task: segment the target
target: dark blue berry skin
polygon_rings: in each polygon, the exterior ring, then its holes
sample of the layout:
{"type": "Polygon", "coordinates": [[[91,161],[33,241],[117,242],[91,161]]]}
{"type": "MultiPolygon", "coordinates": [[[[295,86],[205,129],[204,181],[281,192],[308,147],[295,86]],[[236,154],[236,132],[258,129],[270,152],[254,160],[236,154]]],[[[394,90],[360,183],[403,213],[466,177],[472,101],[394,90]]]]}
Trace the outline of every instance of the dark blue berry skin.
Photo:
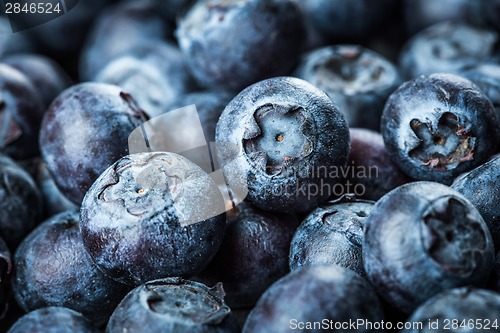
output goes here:
{"type": "Polygon", "coordinates": [[[190,161],[179,155],[160,151],[159,153],[138,153],[124,157],[105,170],[88,191],[82,203],[80,214],[80,226],[85,246],[97,265],[109,276],[121,282],[132,285],[137,285],[153,279],[176,276],[189,277],[199,273],[214,256],[221,244],[225,227],[225,210],[222,196],[216,185],[203,170],[190,161]]]}
{"type": "Polygon", "coordinates": [[[115,57],[125,53],[136,45],[141,44],[148,40],[155,41],[164,41],[171,33],[171,29],[167,23],[162,19],[152,2],[148,1],[131,2],[123,2],[110,6],[100,14],[89,33],[82,51],[79,66],[79,72],[81,80],[90,80],[94,79],[98,72],[115,57]]]}
{"type": "Polygon", "coordinates": [[[6,243],[0,237],[0,320],[4,318],[8,308],[8,304],[10,293],[9,283],[10,275],[12,272],[12,266],[11,255],[6,243]]]}
{"type": "Polygon", "coordinates": [[[498,34],[492,31],[467,25],[463,23],[443,22],[429,27],[413,36],[406,44],[401,51],[399,60],[401,73],[408,79],[414,78],[424,74],[430,74],[440,72],[457,72],[466,67],[487,60],[493,56],[495,45],[498,39],[498,34]]]}
{"type": "Polygon", "coordinates": [[[500,132],[500,128],[493,106],[485,94],[469,80],[450,74],[430,74],[407,82],[400,86],[388,99],[383,113],[381,130],[387,150],[393,161],[406,173],[411,177],[418,180],[427,180],[450,184],[455,177],[482,164],[495,152],[500,132]]]}
{"type": "Polygon", "coordinates": [[[134,332],[163,333],[169,332],[184,333],[240,333],[240,327],[228,306],[224,303],[223,298],[224,293],[220,285],[211,289],[201,283],[175,278],[168,278],[147,282],[131,291],[120,303],[111,317],[105,333],[134,332]]]}
{"type": "Polygon", "coordinates": [[[20,318],[10,329],[7,333],[36,333],[40,332],[47,333],[101,333],[98,329],[91,324],[84,316],[77,312],[63,307],[46,307],[31,312],[20,318]]]}
{"type": "Polygon", "coordinates": [[[383,24],[385,20],[392,19],[389,15],[397,4],[396,0],[359,0],[355,1],[343,0],[302,0],[300,2],[307,20],[312,24],[314,28],[330,38],[336,40],[346,40],[361,39],[374,34],[383,24]]]}
{"type": "MultiPolygon", "coordinates": [[[[320,265],[303,267],[290,273],[275,283],[266,291],[250,314],[244,326],[243,333],[273,333],[290,332],[293,327],[293,320],[304,322],[321,322],[325,319],[334,322],[348,322],[352,320],[362,319],[374,322],[380,322],[384,317],[381,305],[375,292],[368,282],[350,270],[334,265],[320,265]]],[[[303,329],[299,331],[319,332],[323,330],[317,328],[312,330],[303,329]]],[[[381,332],[374,330],[368,330],[360,328],[357,332],[381,332]]],[[[332,328],[323,331],[337,331],[332,328]]]]}
{"type": "Polygon", "coordinates": [[[301,51],[301,46],[304,35],[304,27],[300,10],[294,1],[286,0],[252,0],[248,1],[236,0],[203,0],[196,3],[179,23],[176,35],[181,49],[194,76],[200,85],[214,90],[239,91],[253,83],[271,77],[287,74],[295,64],[301,51]]]}
{"type": "Polygon", "coordinates": [[[198,89],[186,66],[185,61],[178,47],[170,43],[157,41],[153,42],[149,41],[132,48],[127,52],[111,60],[95,77],[94,81],[117,85],[132,94],[139,105],[149,116],[153,117],[162,113],[166,105],[181,95],[198,89]]]}
{"type": "Polygon", "coordinates": [[[34,181],[30,175],[16,163],[6,156],[0,156],[0,235],[5,241],[11,250],[14,250],[21,241],[35,226],[40,220],[42,213],[42,197],[34,181]]]}
{"type": "Polygon", "coordinates": [[[450,21],[467,23],[475,25],[481,24],[485,19],[481,11],[481,2],[492,2],[489,0],[485,1],[469,0],[443,0],[439,1],[429,0],[403,0],[403,14],[406,31],[410,36],[430,26],[441,22],[450,21]]]}
{"type": "Polygon", "coordinates": [[[337,200],[329,201],[316,209],[305,219],[296,231],[291,242],[289,260],[290,269],[294,270],[304,266],[327,264],[335,264],[352,270],[360,275],[365,276],[363,265],[362,256],[363,232],[365,221],[375,202],[357,199],[351,195],[346,195],[337,200]]]}
{"type": "Polygon", "coordinates": [[[330,196],[332,188],[340,180],[330,176],[331,169],[346,166],[349,150],[349,135],[347,123],[336,106],[327,95],[307,82],[296,78],[286,77],[278,77],[259,82],[245,89],[228,104],[221,116],[217,126],[216,137],[218,159],[229,185],[245,183],[248,190],[248,198],[251,203],[265,210],[281,212],[304,212],[315,208],[330,196]]]}
{"type": "Polygon", "coordinates": [[[351,183],[356,195],[364,199],[376,201],[390,191],[399,186],[412,181],[412,179],[402,172],[399,168],[391,159],[387,151],[381,134],[371,130],[359,128],[350,128],[350,141],[351,145],[348,165],[355,173],[350,172],[347,178],[351,183]]]}
{"type": "Polygon", "coordinates": [[[61,192],[74,203],[79,204],[88,189],[95,179],[109,166],[121,157],[128,154],[128,135],[147,118],[146,114],[138,108],[130,95],[117,86],[99,83],[89,82],[72,86],[59,95],[54,101],[44,116],[40,136],[40,144],[42,156],[49,170],[61,192]]]}
{"type": "Polygon", "coordinates": [[[362,127],[378,130],[380,126],[380,119],[385,102],[388,96],[400,85],[401,81],[396,67],[380,55],[359,45],[335,45],[314,50],[306,55],[295,72],[295,76],[304,79],[327,93],[332,100],[336,103],[348,122],[350,127],[362,127]]]}
{"type": "Polygon", "coordinates": [[[403,185],[388,193],[377,202],[365,223],[363,250],[364,267],[370,281],[379,293],[394,307],[405,313],[410,313],[429,298],[446,289],[469,285],[484,286],[488,280],[494,261],[494,247],[489,230],[477,209],[463,196],[447,186],[432,182],[414,182],[403,185]]]}
{"type": "Polygon", "coordinates": [[[461,332],[474,333],[496,330],[500,316],[500,294],[492,291],[471,287],[465,287],[447,290],[433,297],[420,306],[407,320],[408,323],[412,323],[421,322],[423,329],[403,329],[400,333],[420,333],[443,332],[457,333],[461,332]],[[438,325],[431,328],[429,326],[430,322],[435,323],[437,318],[438,325]],[[452,320],[457,320],[455,325],[452,324],[452,320]]]}
{"type": "Polygon", "coordinates": [[[37,156],[39,152],[37,143],[41,119],[44,113],[43,104],[36,89],[27,77],[21,72],[8,65],[0,64],[0,121],[2,125],[2,129],[0,132],[0,149],[3,153],[7,154],[15,159],[25,159],[37,156]]]}
{"type": "MultiPolygon", "coordinates": [[[[222,92],[204,91],[180,95],[164,108],[164,111],[167,112],[194,104],[196,107],[202,128],[207,142],[215,142],[215,136],[217,123],[224,109],[234,96],[230,94],[222,92]]],[[[188,140],[188,138],[182,140],[188,140]]]]}
{"type": "Polygon", "coordinates": [[[97,325],[101,325],[106,322],[114,309],[129,290],[128,286],[115,281],[103,274],[95,265],[83,245],[79,227],[79,216],[78,211],[67,211],[54,216],[40,225],[27,236],[17,249],[14,259],[15,274],[12,280],[13,293],[19,305],[27,312],[37,309],[50,306],[58,306],[70,308],[81,313],[97,325]]]}
{"type": "Polygon", "coordinates": [[[253,207],[244,201],[228,213],[228,223],[222,244],[216,255],[209,265],[198,277],[205,285],[214,285],[218,282],[222,282],[226,294],[224,299],[231,308],[240,308],[253,306],[265,290],[274,282],[289,272],[288,255],[292,238],[295,230],[299,224],[298,218],[290,214],[273,214],[253,207]]]}
{"type": "Polygon", "coordinates": [[[68,75],[59,64],[50,58],[42,55],[25,53],[27,54],[17,54],[6,57],[3,62],[20,71],[29,79],[38,92],[43,103],[43,110],[45,111],[56,96],[70,85],[71,81],[68,75]]]}
{"type": "Polygon", "coordinates": [[[454,181],[451,187],[455,190],[459,192],[464,196],[478,209],[485,221],[491,233],[496,250],[500,250],[500,170],[500,156],[497,156],[480,166],[462,175],[454,181]]]}
{"type": "Polygon", "coordinates": [[[463,69],[465,70],[459,72],[459,75],[464,77],[470,80],[476,84],[487,96],[490,100],[495,108],[497,116],[497,120],[500,120],[500,65],[493,63],[482,63],[469,68],[463,69]]]}
{"type": "Polygon", "coordinates": [[[46,167],[45,163],[42,160],[37,166],[35,173],[35,180],[39,189],[40,193],[42,194],[44,207],[43,211],[46,217],[49,217],[68,210],[78,210],[80,207],[65,197],[60,191],[46,167]]]}

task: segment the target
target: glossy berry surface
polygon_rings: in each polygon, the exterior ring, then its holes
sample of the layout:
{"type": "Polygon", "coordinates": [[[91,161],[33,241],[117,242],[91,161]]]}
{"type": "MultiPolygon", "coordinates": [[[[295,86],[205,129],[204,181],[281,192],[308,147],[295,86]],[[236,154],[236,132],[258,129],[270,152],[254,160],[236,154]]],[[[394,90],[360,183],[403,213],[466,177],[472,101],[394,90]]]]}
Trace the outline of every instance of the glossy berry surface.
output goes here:
{"type": "Polygon", "coordinates": [[[332,188],[339,180],[335,177],[329,177],[331,168],[346,166],[349,150],[349,135],[347,123],[333,102],[324,93],[305,81],[296,78],[280,77],[259,82],[242,91],[227,105],[218,122],[216,134],[218,160],[223,168],[223,172],[230,185],[246,182],[249,201],[262,209],[283,212],[302,212],[312,209],[331,196],[332,188]]]}
{"type": "MultiPolygon", "coordinates": [[[[315,266],[303,267],[290,273],[275,283],[266,291],[250,314],[243,329],[243,333],[288,332],[296,325],[295,329],[299,328],[299,321],[304,325],[308,322],[320,322],[327,317],[328,321],[339,322],[361,319],[380,322],[384,317],[380,303],[375,292],[368,282],[350,270],[335,265],[315,266]]],[[[367,332],[372,331],[360,328],[358,332],[367,332]]]]}
{"type": "Polygon", "coordinates": [[[205,87],[218,90],[239,91],[251,84],[269,77],[287,74],[298,59],[301,49],[301,44],[304,34],[304,30],[301,13],[296,3],[289,0],[204,0],[196,3],[179,23],[176,34],[179,45],[187,60],[192,73],[199,83],[205,87]]]}
{"type": "Polygon", "coordinates": [[[128,135],[147,118],[143,111],[137,108],[136,104],[130,95],[117,86],[100,83],[88,82],[72,86],[59,95],[44,115],[40,136],[41,153],[52,176],[63,194],[72,201],[79,204],[89,187],[104,170],[121,157],[128,154],[128,135]]]}
{"type": "Polygon", "coordinates": [[[489,230],[477,209],[461,194],[442,184],[431,182],[413,182],[399,187],[382,197],[375,205],[366,221],[364,233],[363,254],[364,267],[370,281],[376,289],[390,304],[404,312],[410,313],[429,298],[446,289],[470,285],[484,286],[489,277],[494,261],[494,247],[489,230]]]}
{"type": "Polygon", "coordinates": [[[119,160],[103,172],[88,191],[82,203],[81,209],[80,226],[85,247],[101,270],[114,279],[132,285],[138,285],[152,279],[175,276],[189,277],[200,272],[214,256],[222,241],[225,225],[224,204],[221,194],[214,182],[203,170],[178,154],[158,152],[159,153],[140,153],[127,156],[119,160]]]}
{"type": "Polygon", "coordinates": [[[98,325],[105,323],[116,306],[128,291],[128,287],[111,279],[103,274],[95,265],[83,245],[78,223],[79,215],[77,211],[67,211],[54,216],[40,225],[27,236],[17,249],[14,259],[15,275],[12,282],[14,295],[19,305],[27,312],[49,306],[58,306],[70,308],[81,313],[98,325]]]}
{"type": "Polygon", "coordinates": [[[121,302],[113,314],[106,328],[106,333],[114,333],[130,331],[143,331],[147,326],[147,333],[154,333],[173,332],[186,333],[240,333],[239,325],[228,307],[223,300],[223,292],[220,285],[213,288],[209,288],[203,284],[178,278],[168,278],[148,282],[131,291],[121,302]]]}
{"type": "Polygon", "coordinates": [[[408,318],[407,322],[421,322],[423,329],[405,329],[400,332],[405,333],[427,333],[445,330],[452,333],[465,332],[473,333],[494,330],[498,327],[498,318],[500,318],[500,294],[487,290],[470,287],[459,288],[447,290],[429,299],[423,304],[408,318]],[[432,327],[428,326],[431,322],[436,325],[432,327]],[[449,319],[449,324],[447,325],[447,319],[449,319]],[[437,318],[441,319],[436,321],[437,318]]]}
{"type": "Polygon", "coordinates": [[[296,231],[291,242],[289,259],[290,269],[294,270],[304,266],[327,264],[335,264],[350,269],[362,276],[365,276],[362,258],[363,231],[365,222],[373,206],[374,202],[357,199],[353,196],[343,196],[342,198],[325,203],[308,215],[296,231]]]}
{"type": "Polygon", "coordinates": [[[387,150],[395,163],[413,179],[434,181],[450,184],[455,177],[482,164],[495,152],[500,131],[499,121],[496,117],[493,106],[485,94],[469,80],[450,74],[430,74],[407,82],[400,86],[388,99],[383,113],[381,130],[387,150]]]}
{"type": "Polygon", "coordinates": [[[360,45],[336,45],[317,49],[307,54],[295,72],[296,76],[309,82],[327,93],[332,100],[336,103],[348,122],[350,127],[362,127],[378,130],[382,111],[386,99],[400,84],[400,78],[397,68],[385,58],[375,52],[360,45]]]}
{"type": "Polygon", "coordinates": [[[228,223],[222,244],[216,255],[209,265],[198,277],[207,285],[214,285],[218,282],[222,282],[226,296],[225,300],[231,308],[251,307],[271,284],[289,272],[288,261],[288,255],[293,234],[299,223],[298,218],[291,214],[275,214],[263,211],[243,202],[228,213],[228,223]]]}
{"type": "Polygon", "coordinates": [[[464,196],[478,209],[485,221],[491,233],[496,250],[500,250],[500,188],[499,184],[500,180],[500,156],[496,155],[497,156],[480,166],[462,175],[454,181],[451,187],[455,190],[459,192],[464,196]]]}
{"type": "Polygon", "coordinates": [[[33,311],[20,318],[10,329],[7,333],[25,333],[29,332],[60,333],[99,333],[100,331],[87,320],[84,316],[77,312],[63,307],[48,307],[33,311]]]}

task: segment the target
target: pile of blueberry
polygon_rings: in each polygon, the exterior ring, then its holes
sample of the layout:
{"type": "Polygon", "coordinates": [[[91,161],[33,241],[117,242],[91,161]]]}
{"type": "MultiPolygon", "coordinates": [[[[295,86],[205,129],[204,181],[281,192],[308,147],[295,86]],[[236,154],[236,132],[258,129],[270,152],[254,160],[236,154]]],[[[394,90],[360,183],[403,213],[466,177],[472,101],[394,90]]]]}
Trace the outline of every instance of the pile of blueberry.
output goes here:
{"type": "MultiPolygon", "coordinates": [[[[70,11],[53,21],[16,33],[4,33],[0,39],[0,333],[125,333],[174,333],[385,332],[459,332],[500,331],[500,237],[500,0],[82,0],[70,11]],[[196,121],[181,109],[193,104],[197,107],[196,121]]],[[[8,18],[0,15],[0,26],[8,28],[8,18]]]]}

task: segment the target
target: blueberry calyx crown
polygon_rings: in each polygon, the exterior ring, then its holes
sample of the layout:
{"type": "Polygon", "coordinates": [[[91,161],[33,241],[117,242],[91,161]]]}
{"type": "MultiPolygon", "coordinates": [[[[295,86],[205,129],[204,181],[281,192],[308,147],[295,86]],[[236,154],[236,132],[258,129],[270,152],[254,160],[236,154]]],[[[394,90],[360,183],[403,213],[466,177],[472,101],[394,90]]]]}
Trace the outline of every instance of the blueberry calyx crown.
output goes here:
{"type": "Polygon", "coordinates": [[[246,153],[253,162],[261,165],[269,175],[274,175],[278,174],[297,160],[301,160],[311,154],[314,148],[312,140],[310,138],[310,127],[305,111],[302,107],[294,107],[276,104],[266,104],[256,109],[254,113],[254,120],[257,126],[252,130],[247,130],[243,139],[243,147],[246,153]]]}
{"type": "Polygon", "coordinates": [[[433,128],[431,124],[422,121],[418,119],[412,119],[410,123],[411,128],[420,141],[418,145],[409,152],[409,156],[414,160],[418,161],[422,165],[434,170],[445,171],[453,169],[463,162],[473,160],[476,138],[472,136],[470,132],[460,125],[458,117],[454,114],[450,112],[444,112],[440,118],[436,128],[433,128]]]}
{"type": "Polygon", "coordinates": [[[479,265],[478,261],[481,257],[481,253],[487,250],[487,240],[481,226],[480,221],[476,221],[474,217],[468,210],[467,206],[455,198],[445,197],[432,202],[423,217],[422,232],[422,244],[431,258],[447,271],[459,275],[471,275],[479,265]]]}
{"type": "Polygon", "coordinates": [[[195,323],[210,325],[216,325],[221,323],[231,312],[228,306],[224,304],[223,298],[225,294],[220,283],[216,284],[213,288],[208,288],[203,284],[174,277],[147,282],[144,286],[141,297],[150,311],[158,314],[187,319],[195,323]]]}

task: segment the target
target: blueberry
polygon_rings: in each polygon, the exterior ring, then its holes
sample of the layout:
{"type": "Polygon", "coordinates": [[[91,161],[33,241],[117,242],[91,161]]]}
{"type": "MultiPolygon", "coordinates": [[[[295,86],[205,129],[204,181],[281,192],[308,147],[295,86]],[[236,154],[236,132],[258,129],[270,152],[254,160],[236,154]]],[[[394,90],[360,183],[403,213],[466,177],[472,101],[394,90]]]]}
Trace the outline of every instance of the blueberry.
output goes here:
{"type": "Polygon", "coordinates": [[[0,320],[4,318],[8,308],[8,302],[10,294],[9,281],[10,275],[12,271],[12,264],[10,252],[6,244],[2,238],[0,238],[0,320]]]}
{"type": "Polygon", "coordinates": [[[383,113],[381,130],[388,153],[396,164],[413,179],[434,181],[450,184],[455,177],[482,164],[495,152],[500,131],[499,122],[496,118],[495,111],[490,101],[478,87],[468,80],[452,74],[430,74],[407,82],[400,86],[388,99],[383,113]]]}
{"type": "MultiPolygon", "coordinates": [[[[166,112],[177,109],[190,105],[195,105],[197,110],[201,125],[207,142],[215,142],[215,133],[218,120],[224,109],[234,96],[228,93],[208,91],[196,92],[178,96],[163,109],[166,112]]],[[[182,140],[188,140],[188,137],[182,140]]]]}
{"type": "Polygon", "coordinates": [[[446,289],[468,285],[482,286],[487,282],[494,260],[494,248],[490,233],[479,212],[465,197],[445,185],[431,182],[415,182],[403,185],[388,193],[377,202],[365,223],[363,250],[364,267],[369,279],[376,289],[388,302],[401,311],[408,313],[412,311],[429,298],[446,289]]]}
{"type": "Polygon", "coordinates": [[[318,49],[308,53],[302,61],[295,73],[297,77],[304,79],[327,93],[330,97],[339,107],[351,127],[366,127],[378,130],[381,115],[385,101],[389,95],[398,87],[401,82],[396,67],[380,55],[359,45],[336,45],[318,49]]]}
{"type": "Polygon", "coordinates": [[[197,89],[196,85],[187,70],[184,59],[179,49],[175,46],[166,42],[149,41],[142,44],[137,45],[124,54],[113,59],[95,76],[95,81],[117,85],[132,94],[141,108],[152,117],[160,114],[168,103],[172,102],[177,96],[197,89]]]}
{"type": "Polygon", "coordinates": [[[100,331],[96,328],[83,316],[78,312],[62,307],[47,307],[28,313],[17,321],[10,329],[7,333],[22,333],[33,332],[56,333],[99,333],[100,331]]]}
{"type": "Polygon", "coordinates": [[[0,121],[2,125],[0,132],[0,150],[16,159],[25,159],[37,156],[39,152],[37,143],[41,119],[44,111],[42,102],[35,88],[28,78],[21,72],[8,65],[0,64],[0,121]]]}
{"type": "Polygon", "coordinates": [[[467,66],[473,65],[488,59],[493,56],[494,47],[498,39],[497,34],[493,31],[478,28],[462,23],[445,22],[434,25],[427,28],[415,35],[409,40],[401,51],[400,58],[400,68],[403,74],[408,78],[414,78],[422,74],[430,74],[438,72],[456,72],[467,66]]]}
{"type": "Polygon", "coordinates": [[[405,26],[407,33],[412,35],[432,25],[442,22],[450,21],[468,23],[474,25],[478,25],[484,22],[484,18],[481,12],[481,2],[492,2],[489,0],[485,1],[467,0],[443,0],[439,1],[429,0],[407,0],[403,2],[403,11],[405,26]]]}
{"type": "Polygon", "coordinates": [[[222,244],[215,257],[208,266],[198,277],[201,281],[208,285],[213,285],[218,282],[222,282],[226,294],[225,300],[231,308],[240,308],[253,306],[261,295],[270,285],[289,272],[288,261],[288,254],[293,233],[299,224],[298,219],[292,214],[273,214],[253,207],[244,201],[228,213],[228,223],[222,244]]]}
{"type": "Polygon", "coordinates": [[[304,266],[327,264],[335,264],[350,269],[362,276],[365,275],[363,267],[362,255],[363,231],[365,222],[375,202],[357,199],[351,195],[346,195],[339,199],[330,201],[320,206],[308,215],[296,231],[291,242],[289,259],[290,269],[294,270],[304,266]]]}
{"type": "Polygon", "coordinates": [[[494,330],[499,326],[498,319],[500,316],[500,294],[487,290],[470,287],[464,287],[444,291],[430,299],[420,306],[408,319],[406,324],[414,328],[403,329],[401,333],[426,333],[447,331],[453,333],[464,332],[473,333],[494,330]],[[415,327],[420,324],[422,327],[415,327]]]}
{"type": "Polygon", "coordinates": [[[36,184],[30,175],[16,163],[6,156],[0,156],[0,235],[5,241],[11,250],[15,249],[21,241],[35,226],[40,220],[42,213],[42,198],[36,184]]]}
{"type": "Polygon", "coordinates": [[[176,33],[180,47],[194,76],[202,86],[212,89],[232,91],[237,92],[253,83],[269,77],[287,74],[295,64],[301,51],[301,45],[304,35],[304,29],[301,13],[295,1],[285,0],[203,0],[196,3],[179,23],[176,33]]]}
{"type": "Polygon", "coordinates": [[[239,325],[228,307],[223,300],[223,292],[219,285],[211,289],[203,284],[178,278],[168,278],[148,282],[132,290],[121,302],[111,317],[105,333],[132,332],[146,331],[150,333],[170,332],[183,333],[235,333],[240,332],[239,325]]]}
{"type": "Polygon", "coordinates": [[[81,210],[80,223],[84,244],[97,265],[109,276],[121,282],[133,285],[137,285],[153,279],[175,276],[189,277],[200,272],[214,256],[222,241],[225,225],[224,204],[221,194],[215,184],[201,168],[179,155],[171,153],[140,153],[127,156],[119,160],[103,172],[88,191],[82,203],[81,210]]]}
{"type": "Polygon", "coordinates": [[[117,86],[99,83],[88,82],[72,86],[59,95],[45,114],[42,123],[40,138],[41,152],[49,170],[61,192],[74,203],[79,204],[87,190],[96,178],[110,165],[120,158],[128,154],[128,135],[148,117],[136,105],[132,98],[117,86]]]}
{"type": "MultiPolygon", "coordinates": [[[[337,331],[345,331],[334,327],[336,323],[340,323],[361,320],[380,323],[384,318],[380,303],[375,292],[368,282],[350,270],[334,265],[303,267],[290,273],[275,283],[266,291],[250,314],[242,332],[247,333],[271,332],[276,333],[298,330],[304,332],[337,331]]],[[[381,332],[364,327],[360,327],[356,332],[381,332]]]]}
{"type": "Polygon", "coordinates": [[[90,31],[82,50],[81,57],[79,64],[79,71],[80,77],[84,80],[89,80],[94,79],[96,74],[110,61],[115,57],[125,53],[136,45],[148,40],[155,41],[164,41],[171,33],[171,29],[167,23],[162,19],[151,1],[123,2],[110,6],[98,16],[90,31]]]}
{"type": "Polygon", "coordinates": [[[346,164],[349,151],[349,135],[347,123],[338,109],[325,93],[303,80],[287,77],[278,77],[259,82],[245,89],[230,102],[222,113],[217,126],[216,138],[219,148],[217,152],[219,161],[223,168],[223,172],[230,185],[245,183],[248,189],[248,198],[251,203],[263,209],[281,212],[304,212],[316,207],[330,196],[333,188],[338,182],[336,175],[330,175],[346,164]]]}
{"type": "Polygon", "coordinates": [[[459,192],[464,196],[478,209],[485,221],[491,233],[496,250],[500,250],[500,185],[499,187],[500,176],[499,172],[500,168],[500,156],[497,156],[489,161],[461,176],[454,181],[451,187],[455,190],[459,192]]]}
{"type": "Polygon", "coordinates": [[[350,181],[354,193],[358,196],[370,200],[377,200],[392,189],[411,181],[409,177],[401,171],[397,165],[391,160],[387,151],[381,134],[372,130],[356,128],[350,128],[350,137],[351,147],[348,165],[350,169],[348,173],[347,181],[350,181]]]}
{"type": "Polygon", "coordinates": [[[36,54],[15,54],[5,58],[3,62],[18,70],[27,76],[40,95],[43,104],[43,108],[45,111],[56,96],[70,85],[71,81],[68,75],[58,63],[48,57],[36,54]]]}
{"type": "Polygon", "coordinates": [[[15,275],[12,281],[14,295],[19,305],[26,311],[30,311],[49,306],[60,306],[70,308],[81,313],[98,325],[105,323],[117,305],[129,290],[127,286],[113,280],[104,275],[94,264],[90,256],[84,248],[79,228],[79,215],[77,211],[67,211],[54,216],[40,225],[27,236],[17,249],[14,257],[15,269],[15,275]]]}

